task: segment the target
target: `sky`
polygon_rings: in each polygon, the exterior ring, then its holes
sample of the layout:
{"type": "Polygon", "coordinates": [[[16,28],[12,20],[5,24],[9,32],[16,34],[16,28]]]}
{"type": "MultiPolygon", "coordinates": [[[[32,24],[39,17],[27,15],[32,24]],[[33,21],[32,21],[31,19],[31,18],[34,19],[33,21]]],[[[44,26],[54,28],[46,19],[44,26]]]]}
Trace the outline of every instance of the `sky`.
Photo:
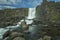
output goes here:
{"type": "MultiPolygon", "coordinates": [[[[0,0],[0,9],[3,8],[29,8],[36,7],[36,6],[41,4],[42,0],[0,0]]],[[[60,0],[48,0],[51,1],[59,2],[60,0]]]]}

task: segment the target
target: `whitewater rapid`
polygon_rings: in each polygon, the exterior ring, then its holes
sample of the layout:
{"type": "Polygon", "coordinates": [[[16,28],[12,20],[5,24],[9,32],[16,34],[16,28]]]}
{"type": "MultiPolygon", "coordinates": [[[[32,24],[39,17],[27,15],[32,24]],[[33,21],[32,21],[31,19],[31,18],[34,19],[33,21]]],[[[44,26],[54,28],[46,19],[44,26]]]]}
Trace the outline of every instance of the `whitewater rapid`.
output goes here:
{"type": "MultiPolygon", "coordinates": [[[[33,20],[35,18],[36,8],[29,8],[28,16],[26,17],[25,21],[26,21],[27,24],[31,24],[33,22],[32,18],[33,20]]],[[[0,39],[2,39],[4,33],[10,29],[14,29],[18,27],[20,27],[21,22],[24,21],[24,19],[21,20],[21,21],[16,24],[18,25],[12,26],[8,26],[5,28],[0,28],[0,39]]],[[[29,31],[33,31],[34,29],[35,28],[31,26],[29,29],[29,31]]]]}

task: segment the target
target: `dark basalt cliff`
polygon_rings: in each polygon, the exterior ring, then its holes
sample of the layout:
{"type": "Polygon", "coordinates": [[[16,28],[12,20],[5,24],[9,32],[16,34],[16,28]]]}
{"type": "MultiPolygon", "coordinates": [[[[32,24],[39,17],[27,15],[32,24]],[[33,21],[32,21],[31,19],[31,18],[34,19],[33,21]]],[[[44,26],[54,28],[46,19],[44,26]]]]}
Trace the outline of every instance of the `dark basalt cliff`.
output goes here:
{"type": "Polygon", "coordinates": [[[60,2],[56,2],[52,1],[48,2],[49,1],[45,0],[44,1],[41,5],[37,6],[37,14],[36,15],[38,20],[39,20],[43,23],[41,24],[47,25],[43,30],[49,34],[49,35],[53,35],[56,36],[56,35],[60,36],[60,2]]]}

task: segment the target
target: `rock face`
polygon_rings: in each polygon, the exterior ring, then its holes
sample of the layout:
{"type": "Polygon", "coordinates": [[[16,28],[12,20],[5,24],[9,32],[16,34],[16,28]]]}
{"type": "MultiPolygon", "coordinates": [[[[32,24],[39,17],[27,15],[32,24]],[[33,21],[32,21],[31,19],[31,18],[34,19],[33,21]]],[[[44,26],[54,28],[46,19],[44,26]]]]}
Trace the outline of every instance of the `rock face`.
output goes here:
{"type": "Polygon", "coordinates": [[[3,39],[4,40],[25,40],[23,33],[13,32],[9,35],[9,36],[3,39]]]}
{"type": "Polygon", "coordinates": [[[51,21],[59,21],[60,19],[60,15],[59,17],[60,13],[60,2],[56,2],[52,1],[48,2],[47,0],[43,0],[42,4],[38,6],[37,7],[36,11],[37,9],[36,13],[38,13],[36,15],[37,19],[43,22],[43,23],[46,22],[44,23],[51,21]]]}
{"type": "Polygon", "coordinates": [[[53,39],[49,36],[45,35],[42,39],[42,37],[39,39],[37,40],[49,40],[53,39]]]}
{"type": "Polygon", "coordinates": [[[51,37],[49,36],[44,36],[43,40],[51,40],[51,37]]]}
{"type": "Polygon", "coordinates": [[[13,25],[17,25],[15,24],[20,21],[20,20],[28,15],[28,8],[19,8],[15,9],[8,9],[0,10],[0,27],[4,27],[13,25]]]}
{"type": "Polygon", "coordinates": [[[4,33],[3,38],[3,40],[22,40],[22,39],[25,40],[24,35],[25,34],[21,32],[23,31],[19,28],[18,30],[15,29],[11,31],[6,31],[8,32],[4,33]],[[19,31],[19,29],[20,29],[20,30],[19,31]],[[19,38],[20,38],[20,39],[19,39],[19,38]]]}
{"type": "Polygon", "coordinates": [[[29,30],[29,26],[26,24],[27,23],[23,21],[21,24],[21,27],[23,31],[28,31],[29,30]]]}
{"type": "Polygon", "coordinates": [[[20,37],[16,37],[16,38],[12,40],[26,40],[24,38],[20,37]]]}
{"type": "Polygon", "coordinates": [[[24,22],[21,23],[21,28],[20,26],[17,30],[17,28],[13,30],[8,30],[3,36],[3,40],[6,40],[4,39],[8,40],[28,40],[29,37],[28,36],[29,33],[28,30],[29,29],[26,23],[24,22]],[[19,38],[20,38],[21,39],[19,39],[19,38]]]}
{"type": "Polygon", "coordinates": [[[48,2],[47,0],[43,0],[42,4],[41,5],[37,7],[37,13],[36,11],[37,15],[36,16],[38,17],[36,18],[42,22],[42,24],[47,25],[49,25],[45,27],[44,25],[45,28],[44,29],[45,33],[46,31],[49,35],[58,36],[56,35],[60,36],[60,29],[59,31],[60,27],[60,24],[59,26],[60,22],[60,15],[59,17],[60,13],[60,2],[50,1],[48,2]]]}

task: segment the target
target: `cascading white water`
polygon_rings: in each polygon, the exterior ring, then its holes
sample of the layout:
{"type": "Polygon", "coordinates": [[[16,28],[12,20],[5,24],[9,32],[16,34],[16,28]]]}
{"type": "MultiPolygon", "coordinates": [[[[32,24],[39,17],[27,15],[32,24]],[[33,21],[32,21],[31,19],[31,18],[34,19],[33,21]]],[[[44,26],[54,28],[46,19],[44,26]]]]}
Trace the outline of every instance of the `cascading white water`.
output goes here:
{"type": "Polygon", "coordinates": [[[26,20],[27,24],[31,24],[33,21],[34,20],[31,20],[35,18],[36,8],[29,8],[28,16],[27,19],[32,19],[30,20],[26,20]]]}
{"type": "MultiPolygon", "coordinates": [[[[26,24],[30,24],[34,21],[32,20],[28,20],[30,19],[34,19],[35,18],[36,8],[29,8],[29,10],[28,14],[27,19],[25,19],[25,21],[28,23],[26,24]]],[[[16,28],[20,26],[21,22],[24,21],[24,18],[23,20],[21,20],[21,21],[16,24],[18,25],[13,26],[9,26],[5,27],[8,29],[0,28],[0,38],[1,40],[2,36],[7,30],[8,32],[9,28],[13,28],[12,29],[16,28]],[[2,32],[2,30],[3,30],[3,31],[2,32]],[[3,34],[2,34],[2,33],[3,33],[3,34]]],[[[33,30],[31,26],[29,30],[32,31],[33,30]]]]}
{"type": "MultiPolygon", "coordinates": [[[[25,21],[28,23],[26,24],[31,24],[33,22],[32,18],[33,20],[36,16],[35,17],[36,12],[36,8],[29,8],[28,16],[27,19],[32,19],[30,20],[25,21]]],[[[36,30],[35,31],[36,27],[34,24],[33,27],[31,25],[29,28],[30,33],[31,31],[31,35],[33,35],[34,34],[36,30]]]]}
{"type": "MultiPolygon", "coordinates": [[[[32,20],[28,20],[30,19],[34,19],[35,18],[36,8],[29,8],[27,19],[25,19],[26,23],[29,24],[30,24],[34,21],[32,20]]],[[[23,18],[20,22],[18,22],[16,26],[9,26],[5,28],[15,28],[19,26],[20,26],[21,22],[25,20],[23,18]]]]}
{"type": "Polygon", "coordinates": [[[36,8],[29,8],[28,16],[27,19],[31,19],[35,18],[36,8]]]}
{"type": "MultiPolygon", "coordinates": [[[[27,24],[31,24],[33,22],[32,18],[33,20],[35,18],[36,8],[29,8],[28,13],[28,15],[25,20],[27,24]],[[29,21],[29,19],[30,19],[30,20],[29,21]]],[[[22,20],[23,22],[24,20],[23,18],[19,23],[18,21],[18,25],[21,24],[22,20]]]]}

